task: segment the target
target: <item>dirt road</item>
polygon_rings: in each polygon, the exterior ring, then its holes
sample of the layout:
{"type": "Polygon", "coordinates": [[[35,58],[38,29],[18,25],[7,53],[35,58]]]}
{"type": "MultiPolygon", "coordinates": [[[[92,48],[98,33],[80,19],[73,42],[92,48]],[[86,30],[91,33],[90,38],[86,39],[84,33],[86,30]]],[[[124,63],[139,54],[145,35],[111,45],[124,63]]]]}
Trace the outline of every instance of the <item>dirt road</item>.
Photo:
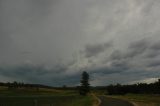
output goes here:
{"type": "Polygon", "coordinates": [[[132,104],[126,101],[118,99],[107,97],[103,96],[99,96],[99,98],[101,101],[101,102],[100,106],[134,106],[132,104]]]}

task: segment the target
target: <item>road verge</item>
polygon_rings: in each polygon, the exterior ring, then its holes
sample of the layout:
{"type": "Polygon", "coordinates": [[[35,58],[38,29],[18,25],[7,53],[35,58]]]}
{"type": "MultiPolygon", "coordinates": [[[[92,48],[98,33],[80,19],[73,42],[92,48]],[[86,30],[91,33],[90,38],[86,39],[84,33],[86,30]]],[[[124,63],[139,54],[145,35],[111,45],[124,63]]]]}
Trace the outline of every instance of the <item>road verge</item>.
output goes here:
{"type": "Polygon", "coordinates": [[[94,106],[100,106],[101,102],[101,101],[96,95],[92,93],[93,94],[91,94],[94,100],[93,105],[94,106]]]}

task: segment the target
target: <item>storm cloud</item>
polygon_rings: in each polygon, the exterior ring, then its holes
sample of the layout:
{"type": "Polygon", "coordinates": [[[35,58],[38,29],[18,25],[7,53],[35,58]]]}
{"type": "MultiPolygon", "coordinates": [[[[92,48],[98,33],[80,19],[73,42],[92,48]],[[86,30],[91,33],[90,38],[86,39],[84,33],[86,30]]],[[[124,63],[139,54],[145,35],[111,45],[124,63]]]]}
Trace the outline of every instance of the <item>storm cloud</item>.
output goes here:
{"type": "Polygon", "coordinates": [[[86,70],[90,75],[92,85],[107,85],[113,83],[135,83],[139,81],[152,81],[160,77],[160,70],[159,72],[160,64],[160,35],[159,37],[160,31],[159,29],[160,25],[160,13],[156,10],[160,10],[160,1],[156,0],[153,1],[149,0],[120,0],[122,1],[115,0],[67,0],[16,0],[12,1],[8,0],[0,0],[0,76],[0,80],[5,82],[14,80],[32,83],[38,83],[56,86],[69,85],[78,85],[79,83],[81,72],[86,70]]]}
{"type": "Polygon", "coordinates": [[[112,46],[112,42],[108,42],[106,43],[98,44],[88,45],[90,44],[86,45],[85,49],[84,53],[85,51],[85,56],[88,57],[96,56],[101,53],[107,50],[110,50],[108,49],[112,46]]]}

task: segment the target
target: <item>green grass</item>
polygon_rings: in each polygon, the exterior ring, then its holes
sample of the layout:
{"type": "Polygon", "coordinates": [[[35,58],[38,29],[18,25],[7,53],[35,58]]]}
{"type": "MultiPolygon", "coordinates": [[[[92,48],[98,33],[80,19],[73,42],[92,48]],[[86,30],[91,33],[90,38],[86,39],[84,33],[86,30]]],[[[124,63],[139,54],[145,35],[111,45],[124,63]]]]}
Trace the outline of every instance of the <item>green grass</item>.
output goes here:
{"type": "Polygon", "coordinates": [[[72,96],[33,96],[19,97],[21,96],[17,97],[16,96],[14,97],[0,97],[0,106],[2,105],[9,106],[51,106],[49,105],[54,106],[92,106],[92,97],[90,96],[83,97],[78,95],[74,95],[72,96]]]}
{"type": "Polygon", "coordinates": [[[39,89],[39,91],[36,91],[38,90],[31,88],[33,89],[14,89],[10,90],[3,88],[5,89],[0,89],[0,106],[92,106],[93,101],[93,97],[91,96],[80,96],[77,91],[71,90],[64,90],[46,89],[39,89]]]}
{"type": "Polygon", "coordinates": [[[91,96],[84,96],[86,97],[82,96],[78,96],[76,100],[75,98],[74,101],[66,106],[92,106],[93,104],[93,97],[91,96]]]}
{"type": "Polygon", "coordinates": [[[4,106],[2,105],[9,106],[92,106],[92,98],[91,96],[87,96],[83,97],[78,95],[75,95],[71,96],[21,96],[23,97],[18,96],[12,97],[14,96],[10,97],[0,97],[0,106],[4,106]]]}

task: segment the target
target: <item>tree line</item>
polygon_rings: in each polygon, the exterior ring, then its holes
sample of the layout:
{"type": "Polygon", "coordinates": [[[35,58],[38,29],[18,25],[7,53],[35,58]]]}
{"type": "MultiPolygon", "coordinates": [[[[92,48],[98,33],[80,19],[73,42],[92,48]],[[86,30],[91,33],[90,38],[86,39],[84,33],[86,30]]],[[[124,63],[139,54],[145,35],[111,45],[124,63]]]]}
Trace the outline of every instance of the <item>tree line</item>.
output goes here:
{"type": "Polygon", "coordinates": [[[3,83],[5,82],[0,82],[0,86],[4,86],[9,88],[7,89],[11,89],[22,88],[53,88],[53,87],[39,84],[32,84],[20,82],[14,81],[15,82],[11,82],[3,83]]]}
{"type": "Polygon", "coordinates": [[[122,84],[111,85],[107,86],[107,93],[110,95],[121,94],[121,95],[129,93],[140,94],[160,94],[160,78],[157,82],[148,84],[146,83],[141,83],[129,85],[120,85],[122,84]]]}

